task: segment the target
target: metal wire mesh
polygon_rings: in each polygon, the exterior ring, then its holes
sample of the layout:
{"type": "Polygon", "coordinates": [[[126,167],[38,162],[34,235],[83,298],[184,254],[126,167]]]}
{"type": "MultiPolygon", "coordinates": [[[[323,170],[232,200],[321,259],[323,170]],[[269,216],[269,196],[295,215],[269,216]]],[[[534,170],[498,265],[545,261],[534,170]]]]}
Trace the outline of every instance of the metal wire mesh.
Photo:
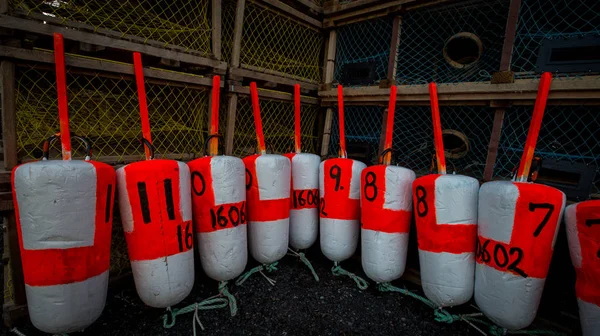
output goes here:
{"type": "MultiPolygon", "coordinates": [[[[443,130],[455,130],[454,134],[462,133],[469,143],[469,148],[462,157],[451,158],[448,154],[451,148],[446,148],[447,155],[446,159],[449,171],[471,176],[482,179],[486,161],[489,139],[493,122],[493,111],[487,107],[447,106],[441,106],[441,120],[443,130]]],[[[432,170],[433,157],[434,153],[433,134],[431,123],[431,109],[427,106],[397,106],[395,116],[393,141],[394,157],[393,162],[413,170],[419,175],[425,174],[432,170]]],[[[371,163],[377,163],[377,155],[381,134],[383,108],[379,107],[359,106],[347,106],[345,111],[347,147],[353,142],[366,143],[370,151],[371,163]]],[[[336,155],[339,148],[339,128],[336,115],[333,123],[330,150],[330,155],[336,155]]]]}
{"type": "Polygon", "coordinates": [[[520,11],[512,58],[512,70],[516,72],[516,77],[526,77],[541,73],[536,68],[539,50],[544,41],[575,39],[600,36],[600,13],[597,0],[556,1],[534,0],[523,0],[520,11]]]}
{"type": "Polygon", "coordinates": [[[147,43],[160,44],[164,47],[180,46],[187,51],[192,51],[205,55],[210,54],[211,29],[208,16],[209,0],[138,1],[130,0],[94,0],[90,1],[70,0],[9,0],[9,5],[12,13],[24,15],[36,19],[87,30],[102,34],[106,34],[122,38],[137,37],[140,42],[147,43]]]}
{"type": "Polygon", "coordinates": [[[235,22],[236,8],[237,0],[223,0],[222,3],[222,10],[221,14],[222,20],[222,35],[221,39],[222,57],[223,61],[230,63],[231,58],[232,48],[234,28],[235,22]]]}
{"type": "Polygon", "coordinates": [[[336,55],[336,62],[334,76],[335,81],[344,84],[349,84],[357,73],[352,69],[352,65],[361,64],[370,68],[370,73],[366,76],[359,77],[369,77],[359,85],[369,85],[376,84],[382,79],[386,78],[392,31],[393,19],[389,17],[384,18],[378,18],[347,25],[340,27],[337,34],[336,55]]]}
{"type": "Polygon", "coordinates": [[[255,2],[248,2],[245,7],[244,22],[241,45],[240,61],[243,67],[250,66],[262,71],[266,70],[275,71],[300,79],[306,79],[314,81],[320,81],[322,72],[320,59],[323,45],[323,35],[318,31],[299,23],[296,19],[286,16],[275,11],[264,7],[255,2]]]}
{"type": "MultiPolygon", "coordinates": [[[[261,99],[260,104],[264,135],[268,150],[272,150],[277,153],[283,153],[292,152],[294,147],[293,136],[294,138],[294,109],[293,102],[289,102],[261,99]]],[[[238,100],[233,150],[233,155],[242,157],[256,153],[257,142],[251,102],[248,96],[240,96],[238,100]]],[[[303,104],[301,107],[301,132],[302,152],[316,153],[318,135],[317,137],[316,123],[319,107],[315,105],[307,105],[303,104]]]]}
{"type": "MultiPolygon", "coordinates": [[[[141,136],[137,90],[132,77],[128,76],[102,74],[93,72],[84,73],[68,68],[67,77],[71,131],[76,134],[88,137],[93,144],[94,155],[97,159],[118,162],[126,158],[135,160],[143,158],[143,150],[138,140],[141,136]]],[[[160,84],[147,80],[146,87],[154,145],[158,154],[177,154],[172,158],[184,158],[184,154],[201,155],[206,134],[208,106],[208,91],[201,87],[180,86],[174,83],[166,82],[160,84]]],[[[32,65],[18,66],[16,87],[17,141],[19,159],[32,159],[41,157],[41,142],[59,130],[58,124],[55,79],[55,73],[51,68],[32,65]]],[[[83,156],[83,151],[78,151],[73,156],[83,156]]],[[[75,149],[80,145],[73,143],[75,149]]]]}
{"type": "MultiPolygon", "coordinates": [[[[489,81],[492,73],[499,70],[502,49],[508,12],[509,1],[503,0],[484,1],[478,0],[458,3],[442,7],[412,11],[403,16],[397,62],[397,82],[402,85],[423,84],[433,81],[440,83],[449,83],[483,81],[489,81]],[[462,65],[456,64],[452,65],[444,54],[444,47],[451,37],[463,32],[473,34],[479,38],[482,48],[479,59],[464,59],[458,63],[467,63],[462,65]]],[[[455,45],[460,50],[462,45],[455,45]]]]}
{"type": "MultiPolygon", "coordinates": [[[[600,127],[600,118],[597,117],[598,109],[593,106],[548,106],[545,113],[537,144],[535,155],[546,159],[550,159],[596,166],[596,176],[592,188],[592,193],[600,194],[600,144],[598,134],[600,127]]],[[[531,119],[532,107],[518,106],[510,108],[506,111],[494,174],[498,178],[510,178],[512,170],[519,165],[531,119]]]]}

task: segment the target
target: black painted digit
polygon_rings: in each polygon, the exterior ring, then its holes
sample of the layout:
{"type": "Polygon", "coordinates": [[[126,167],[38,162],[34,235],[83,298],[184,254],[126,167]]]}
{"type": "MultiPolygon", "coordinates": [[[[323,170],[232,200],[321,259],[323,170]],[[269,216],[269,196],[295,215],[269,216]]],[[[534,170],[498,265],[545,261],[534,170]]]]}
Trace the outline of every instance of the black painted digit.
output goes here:
{"type": "Polygon", "coordinates": [[[193,246],[193,235],[192,231],[191,222],[189,222],[186,224],[185,235],[185,242],[187,249],[191,249],[193,246]]]}
{"type": "Polygon", "coordinates": [[[191,173],[192,186],[192,190],[196,196],[201,196],[204,194],[206,187],[205,181],[203,177],[199,172],[195,171],[191,173]],[[201,183],[201,188],[202,189],[198,190],[196,182],[198,178],[201,183]]]}
{"type": "Polygon", "coordinates": [[[240,223],[242,224],[246,223],[246,217],[245,206],[246,202],[244,201],[241,206],[240,213],[240,223]]]}
{"type": "Polygon", "coordinates": [[[139,197],[143,220],[145,224],[151,223],[151,219],[149,205],[148,196],[145,182],[137,182],[138,195],[139,197]]]}
{"type": "Polygon", "coordinates": [[[376,176],[374,172],[368,172],[365,176],[365,185],[363,190],[366,200],[370,202],[374,201],[377,197],[378,191],[376,184],[376,176]],[[372,188],[372,194],[370,197],[368,190],[372,188]]]}
{"type": "Polygon", "coordinates": [[[325,202],[324,198],[320,198],[321,215],[324,216],[328,216],[326,212],[325,211],[325,202]]]}
{"type": "Polygon", "coordinates": [[[426,190],[423,186],[419,185],[420,186],[417,186],[415,191],[417,200],[416,209],[419,217],[423,217],[427,215],[428,213],[428,206],[426,202],[426,197],[427,195],[426,190]]]}
{"type": "Polygon", "coordinates": [[[301,190],[299,193],[298,198],[298,202],[300,206],[305,206],[306,204],[306,199],[303,198],[304,190],[301,190]]]}
{"type": "Polygon", "coordinates": [[[312,190],[308,190],[307,192],[306,201],[308,205],[313,205],[314,203],[314,196],[312,190]]]}
{"type": "Polygon", "coordinates": [[[231,206],[228,212],[229,219],[231,223],[234,227],[237,227],[239,225],[240,221],[240,216],[238,208],[235,206],[231,206]],[[235,219],[234,221],[234,216],[233,218],[232,213],[235,213],[235,219]]]}
{"type": "Polygon", "coordinates": [[[221,206],[217,211],[217,223],[222,227],[226,227],[228,223],[228,221],[227,217],[223,216],[222,213],[224,209],[224,206],[221,206]]]}
{"type": "Polygon", "coordinates": [[[172,180],[170,179],[165,179],[164,182],[164,187],[166,204],[166,208],[169,220],[174,220],[175,218],[175,214],[173,198],[172,187],[172,180]]]}
{"type": "Polygon", "coordinates": [[[298,204],[297,195],[295,191],[292,193],[293,199],[293,205],[294,203],[293,207],[295,210],[298,206],[297,202],[298,204]]]}
{"type": "Polygon", "coordinates": [[[529,203],[529,211],[533,212],[537,209],[546,209],[547,211],[546,215],[544,217],[541,222],[536,229],[533,234],[534,237],[538,237],[541,232],[545,226],[548,222],[551,216],[554,211],[554,205],[549,203],[529,203]]]}
{"type": "Polygon", "coordinates": [[[111,212],[112,198],[112,184],[109,184],[107,188],[107,197],[105,209],[105,223],[108,223],[110,219],[111,212]]]}
{"type": "Polygon", "coordinates": [[[516,259],[509,265],[507,269],[511,270],[525,278],[529,277],[528,276],[524,271],[517,267],[518,265],[521,261],[523,256],[523,250],[517,247],[511,247],[509,251],[510,256],[511,256],[516,253],[516,259]]]}
{"type": "Polygon", "coordinates": [[[508,263],[509,261],[507,252],[504,246],[499,244],[496,244],[494,248],[494,262],[500,267],[505,267],[508,263]],[[500,262],[499,253],[500,252],[501,252],[503,261],[502,263],[500,262]]]}
{"type": "Polygon", "coordinates": [[[337,191],[340,189],[341,177],[341,168],[337,165],[331,166],[329,174],[331,178],[336,180],[335,191],[337,191]]]}
{"type": "Polygon", "coordinates": [[[489,252],[487,249],[488,246],[490,242],[490,240],[487,240],[482,244],[481,249],[481,258],[482,262],[487,263],[491,260],[491,257],[489,252]]]}
{"type": "Polygon", "coordinates": [[[216,229],[217,221],[217,217],[215,212],[214,209],[211,208],[210,210],[211,218],[211,225],[213,229],[216,229]]]}
{"type": "Polygon", "coordinates": [[[246,168],[245,170],[246,174],[246,188],[248,191],[251,187],[253,182],[253,178],[250,171],[246,168]]]}
{"type": "Polygon", "coordinates": [[[178,225],[177,227],[177,231],[178,243],[179,251],[182,252],[183,250],[183,245],[182,230],[181,225],[178,225]]]}

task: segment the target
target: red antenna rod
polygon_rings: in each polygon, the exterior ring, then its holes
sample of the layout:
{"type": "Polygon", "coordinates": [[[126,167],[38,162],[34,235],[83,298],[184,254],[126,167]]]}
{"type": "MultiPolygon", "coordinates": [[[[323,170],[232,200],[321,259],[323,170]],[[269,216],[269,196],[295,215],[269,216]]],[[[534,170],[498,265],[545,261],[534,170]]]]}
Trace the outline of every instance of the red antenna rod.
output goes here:
{"type": "Polygon", "coordinates": [[[66,78],[65,58],[64,51],[64,42],[62,34],[56,33],[53,34],[54,40],[54,52],[55,58],[56,80],[58,103],[59,118],[61,141],[62,160],[71,160],[71,146],[69,122],[68,101],[67,95],[66,78]]]}
{"type": "Polygon", "coordinates": [[[295,83],[294,88],[294,97],[295,131],[295,149],[296,153],[301,153],[301,126],[300,111],[301,107],[300,100],[300,85],[295,83]]]}
{"type": "Polygon", "coordinates": [[[252,104],[255,124],[256,133],[259,150],[261,155],[266,153],[266,149],[260,113],[260,108],[258,94],[257,86],[255,82],[251,82],[250,85],[251,100],[252,104]]]}
{"type": "MultiPolygon", "coordinates": [[[[142,62],[141,55],[138,51],[133,53],[134,59],[134,66],[136,81],[139,105],[141,122],[142,128],[142,136],[151,144],[152,142],[151,133],[146,95],[142,62]]],[[[145,150],[145,156],[146,160],[151,159],[150,149],[146,147],[145,150]]]]}
{"type": "Polygon", "coordinates": [[[347,156],[345,138],[345,132],[344,113],[343,90],[341,83],[337,88],[338,92],[338,112],[339,116],[340,148],[340,158],[346,158],[347,156]]]}
{"type": "MultiPolygon", "coordinates": [[[[397,87],[394,85],[390,87],[390,98],[389,100],[388,111],[386,129],[385,137],[384,150],[391,149],[392,145],[393,130],[395,111],[396,103],[397,87]]],[[[392,155],[391,151],[387,152],[383,158],[383,164],[388,165],[391,163],[391,159],[392,155]]]]}
{"type": "MultiPolygon", "coordinates": [[[[218,135],[219,119],[219,114],[220,92],[220,76],[216,75],[213,78],[212,94],[211,101],[212,101],[211,108],[211,118],[210,135],[218,135]]],[[[209,155],[214,156],[218,154],[218,138],[211,138],[209,146],[209,155]]]]}
{"type": "Polygon", "coordinates": [[[439,108],[437,87],[435,83],[433,82],[429,84],[430,103],[431,104],[434,139],[436,158],[438,169],[438,174],[446,174],[446,165],[441,125],[439,108]]]}
{"type": "Polygon", "coordinates": [[[547,72],[542,74],[538,88],[533,114],[524,149],[517,174],[517,178],[516,181],[526,182],[528,177],[538,138],[547,101],[549,95],[552,78],[551,73],[547,72]]]}

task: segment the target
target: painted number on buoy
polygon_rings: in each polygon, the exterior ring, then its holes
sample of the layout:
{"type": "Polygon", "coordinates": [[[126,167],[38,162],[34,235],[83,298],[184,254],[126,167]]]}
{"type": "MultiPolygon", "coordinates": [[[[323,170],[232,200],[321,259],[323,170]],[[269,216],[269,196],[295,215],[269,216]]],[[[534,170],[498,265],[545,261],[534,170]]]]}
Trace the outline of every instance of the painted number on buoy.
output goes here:
{"type": "Polygon", "coordinates": [[[337,191],[342,190],[345,188],[342,186],[340,186],[341,180],[341,168],[337,165],[333,165],[330,169],[329,173],[330,177],[330,178],[335,179],[336,182],[334,190],[337,191]]]}
{"type": "MultiPolygon", "coordinates": [[[[592,225],[600,225],[600,218],[598,219],[588,219],[585,221],[585,225],[589,227],[592,227],[592,225]]],[[[599,249],[596,254],[597,257],[600,258],[600,249],[599,249]]]]}
{"type": "Polygon", "coordinates": [[[523,250],[518,247],[508,247],[501,243],[495,242],[489,239],[484,239],[479,236],[476,242],[476,247],[475,251],[476,259],[486,264],[496,265],[499,268],[514,272],[527,279],[528,275],[523,270],[518,267],[523,258],[523,250]]]}
{"type": "Polygon", "coordinates": [[[320,194],[318,189],[309,189],[307,190],[294,190],[292,197],[293,197],[293,202],[292,209],[297,210],[297,209],[314,208],[318,207],[320,199],[320,194]]]}
{"type": "Polygon", "coordinates": [[[544,217],[539,225],[538,225],[533,234],[534,237],[538,237],[541,232],[548,222],[552,215],[554,211],[554,205],[549,203],[529,203],[529,211],[533,212],[537,210],[538,209],[543,209],[547,210],[547,211],[544,217]]]}
{"type": "Polygon", "coordinates": [[[364,190],[365,199],[370,202],[374,201],[377,197],[378,191],[376,184],[376,176],[374,172],[369,172],[365,175],[364,188],[363,192],[364,190]]]}
{"type": "Polygon", "coordinates": [[[219,206],[216,206],[210,209],[211,219],[211,225],[213,229],[230,227],[236,227],[241,224],[246,224],[246,214],[245,207],[246,203],[244,200],[239,208],[236,204],[227,204],[219,206]]]}
{"type": "Polygon", "coordinates": [[[415,191],[417,200],[416,208],[417,212],[418,217],[425,217],[428,213],[428,206],[426,200],[427,194],[426,190],[423,186],[419,185],[420,186],[417,186],[415,191]]]}
{"type": "Polygon", "coordinates": [[[185,250],[188,250],[192,248],[193,246],[193,237],[191,227],[191,222],[187,222],[185,225],[185,232],[182,232],[182,226],[181,224],[177,226],[177,231],[178,241],[179,251],[182,252],[185,250]],[[184,248],[184,243],[185,245],[185,249],[184,248]]]}
{"type": "MultiPolygon", "coordinates": [[[[151,217],[149,205],[149,202],[146,184],[145,182],[137,182],[138,195],[140,200],[140,205],[144,224],[149,224],[151,221],[151,217]]],[[[173,197],[172,184],[172,179],[165,179],[163,182],[167,214],[169,220],[175,220],[175,213],[173,197]]]]}

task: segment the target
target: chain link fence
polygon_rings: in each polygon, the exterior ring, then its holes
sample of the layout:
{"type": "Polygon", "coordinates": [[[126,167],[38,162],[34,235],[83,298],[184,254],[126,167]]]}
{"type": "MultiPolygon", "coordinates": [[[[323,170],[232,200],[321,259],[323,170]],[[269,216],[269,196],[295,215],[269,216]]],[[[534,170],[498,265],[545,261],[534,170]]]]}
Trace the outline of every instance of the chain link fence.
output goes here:
{"type": "MultiPolygon", "coordinates": [[[[261,98],[260,105],[263,128],[267,149],[277,153],[286,153],[294,151],[294,109],[293,102],[273,100],[261,98]]],[[[233,149],[233,155],[241,157],[256,153],[257,142],[251,102],[249,96],[240,95],[238,100],[233,149]]],[[[317,153],[318,143],[317,119],[319,108],[317,105],[311,105],[301,104],[301,134],[302,152],[317,153]]]]}
{"type": "MultiPolygon", "coordinates": [[[[138,140],[141,136],[141,130],[136,85],[132,76],[88,72],[68,68],[67,73],[67,85],[71,130],[75,134],[89,138],[94,148],[94,157],[102,161],[117,162],[143,159],[143,149],[138,140]]],[[[153,141],[157,154],[171,154],[173,158],[180,159],[201,155],[207,131],[208,105],[208,90],[203,87],[183,85],[171,82],[159,82],[146,79],[146,88],[153,141]]],[[[59,130],[55,82],[55,72],[48,66],[30,64],[17,67],[16,100],[18,158],[22,161],[41,158],[41,144],[45,139],[59,130]]],[[[84,151],[78,150],[73,155],[83,157],[84,151]]],[[[74,149],[83,149],[82,145],[74,143],[74,149]]],[[[58,158],[58,149],[53,154],[58,158]]]]}
{"type": "MultiPolygon", "coordinates": [[[[536,64],[540,55],[540,49],[544,43],[555,41],[575,41],[587,38],[600,37],[600,13],[597,0],[579,0],[557,1],[533,0],[523,0],[520,11],[512,58],[512,70],[516,72],[516,78],[537,76],[541,71],[536,64]]],[[[584,70],[580,73],[587,73],[589,70],[584,70]]]]}
{"type": "MultiPolygon", "coordinates": [[[[483,176],[494,115],[493,110],[488,107],[448,106],[440,106],[441,120],[444,138],[447,165],[450,172],[472,176],[481,180],[483,176]]],[[[433,170],[434,158],[433,132],[431,124],[431,111],[429,106],[397,106],[395,114],[393,145],[394,152],[393,163],[413,170],[419,175],[424,175],[433,170]]],[[[352,146],[363,151],[367,151],[368,163],[374,164],[378,162],[378,152],[382,128],[383,107],[371,106],[345,106],[346,134],[346,140],[349,153],[352,146]]],[[[334,116],[329,152],[331,156],[336,156],[339,149],[339,131],[337,111],[334,116]]]]}
{"type": "Polygon", "coordinates": [[[247,1],[245,9],[243,31],[242,35],[240,61],[242,67],[249,67],[253,70],[264,71],[274,71],[295,78],[320,82],[322,71],[321,65],[323,42],[323,35],[317,30],[299,23],[298,20],[267,8],[255,1],[247,1]]]}
{"type": "MultiPolygon", "coordinates": [[[[592,194],[600,194],[600,145],[598,133],[600,126],[600,118],[598,118],[598,108],[594,106],[548,106],[545,113],[537,144],[535,155],[542,158],[572,163],[582,163],[596,168],[595,178],[592,187],[592,194]]],[[[494,174],[496,178],[509,179],[513,171],[519,164],[531,119],[532,107],[528,106],[516,106],[506,110],[494,174]]]]}
{"type": "Polygon", "coordinates": [[[499,70],[508,12],[509,0],[478,1],[463,1],[445,6],[407,12],[402,18],[400,38],[397,60],[397,73],[396,78],[399,85],[425,84],[430,82],[449,83],[490,81],[492,73],[499,70]]]}
{"type": "Polygon", "coordinates": [[[187,52],[192,52],[205,56],[211,54],[211,28],[209,18],[209,0],[138,1],[130,0],[92,0],[88,1],[74,0],[9,0],[9,7],[12,15],[19,15],[45,22],[86,30],[92,32],[168,48],[177,47],[187,52]]]}
{"type": "Polygon", "coordinates": [[[379,83],[379,81],[386,78],[388,61],[389,57],[393,20],[391,17],[383,17],[351,24],[340,27],[337,32],[336,51],[334,77],[335,81],[344,85],[374,85],[379,83]]]}

